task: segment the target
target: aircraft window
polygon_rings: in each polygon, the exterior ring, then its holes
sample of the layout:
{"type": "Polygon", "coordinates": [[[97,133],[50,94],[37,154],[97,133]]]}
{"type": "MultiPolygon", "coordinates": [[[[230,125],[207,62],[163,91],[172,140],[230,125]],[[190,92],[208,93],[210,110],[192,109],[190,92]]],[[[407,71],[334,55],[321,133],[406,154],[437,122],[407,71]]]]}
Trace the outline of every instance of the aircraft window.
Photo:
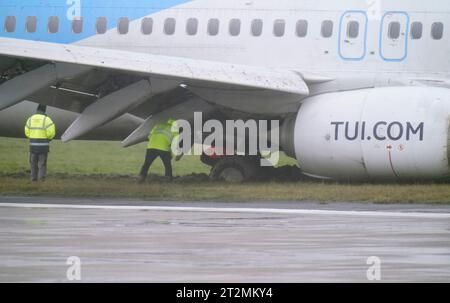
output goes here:
{"type": "Polygon", "coordinates": [[[150,35],[153,31],[153,19],[151,18],[143,18],[142,21],[141,26],[141,30],[142,34],[146,35],[150,35]]]}
{"type": "Polygon", "coordinates": [[[189,18],[186,25],[186,30],[187,34],[192,36],[197,34],[198,30],[198,19],[194,18],[189,18]]]}
{"type": "Polygon", "coordinates": [[[356,39],[359,35],[359,22],[355,21],[352,21],[348,23],[347,30],[347,37],[352,39],[356,39]]]}
{"type": "Polygon", "coordinates": [[[101,17],[97,18],[96,26],[97,34],[105,34],[107,30],[107,19],[104,17],[101,17]]]}
{"type": "Polygon", "coordinates": [[[322,22],[321,33],[322,37],[326,38],[330,38],[333,34],[333,28],[334,26],[332,21],[330,20],[326,20],[322,22]]]}
{"type": "Polygon", "coordinates": [[[256,37],[261,36],[263,29],[263,21],[260,19],[256,19],[252,21],[251,27],[251,31],[252,35],[256,37]]]}
{"type": "Polygon", "coordinates": [[[231,36],[238,36],[240,34],[241,28],[241,21],[238,19],[231,19],[229,25],[229,32],[231,36]]]}
{"type": "Polygon", "coordinates": [[[72,29],[73,33],[78,34],[82,33],[83,29],[83,20],[81,17],[80,19],[76,19],[72,20],[72,29]]]}
{"type": "Polygon", "coordinates": [[[165,20],[164,29],[164,33],[167,35],[173,35],[175,33],[176,27],[176,20],[173,18],[168,18],[165,20]]]}
{"type": "Polygon", "coordinates": [[[31,33],[35,33],[37,29],[37,17],[33,16],[28,16],[26,20],[26,32],[31,33]]]}
{"type": "Polygon", "coordinates": [[[123,35],[128,34],[129,30],[129,19],[125,17],[123,17],[119,19],[118,24],[118,31],[120,35],[123,35]]]}
{"type": "Polygon", "coordinates": [[[443,38],[444,26],[442,22],[434,22],[432,26],[432,38],[435,40],[439,40],[443,38]]]}
{"type": "Polygon", "coordinates": [[[48,22],[48,31],[50,34],[54,34],[58,32],[59,30],[59,18],[56,16],[50,16],[48,22]]]}
{"type": "Polygon", "coordinates": [[[306,37],[308,30],[308,22],[305,20],[299,20],[296,25],[296,33],[298,37],[306,37]]]}
{"type": "Polygon", "coordinates": [[[214,36],[218,35],[220,26],[220,21],[217,19],[210,19],[208,23],[208,34],[212,36],[214,36]]]}
{"type": "Polygon", "coordinates": [[[5,31],[9,33],[11,33],[15,32],[16,28],[16,17],[14,16],[7,16],[5,20],[5,31]]]}
{"type": "Polygon", "coordinates": [[[390,39],[397,39],[400,37],[401,25],[399,22],[391,22],[389,25],[388,35],[390,39]]]}
{"type": "Polygon", "coordinates": [[[274,25],[274,27],[273,32],[276,37],[280,37],[284,36],[285,32],[285,21],[280,19],[279,20],[275,20],[274,25]]]}
{"type": "Polygon", "coordinates": [[[420,39],[422,38],[423,30],[423,24],[420,22],[413,22],[411,26],[411,38],[415,40],[420,39]]]}

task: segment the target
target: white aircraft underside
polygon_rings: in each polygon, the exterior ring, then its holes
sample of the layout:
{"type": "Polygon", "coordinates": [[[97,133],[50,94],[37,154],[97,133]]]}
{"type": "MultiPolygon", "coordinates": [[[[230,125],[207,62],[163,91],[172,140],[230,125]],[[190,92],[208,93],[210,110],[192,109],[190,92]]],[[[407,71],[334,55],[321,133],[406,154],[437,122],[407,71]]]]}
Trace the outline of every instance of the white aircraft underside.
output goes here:
{"type": "Polygon", "coordinates": [[[29,101],[49,105],[59,124],[59,135],[64,142],[80,138],[122,140],[128,146],[144,141],[155,124],[168,118],[192,119],[194,112],[202,112],[206,118],[222,114],[228,119],[251,118],[276,118],[284,121],[282,140],[283,149],[298,160],[305,174],[328,178],[365,179],[369,178],[406,179],[445,177],[450,174],[450,3],[446,0],[398,0],[394,1],[370,0],[132,0],[126,1],[0,0],[0,136],[21,136],[24,121],[34,107],[29,101]]]}

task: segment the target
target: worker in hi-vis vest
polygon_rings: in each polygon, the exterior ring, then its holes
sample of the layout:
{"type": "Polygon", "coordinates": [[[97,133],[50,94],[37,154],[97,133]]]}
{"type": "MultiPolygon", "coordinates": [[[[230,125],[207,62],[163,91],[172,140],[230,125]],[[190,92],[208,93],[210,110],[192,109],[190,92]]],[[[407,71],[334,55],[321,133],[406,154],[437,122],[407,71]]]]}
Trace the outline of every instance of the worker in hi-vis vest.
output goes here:
{"type": "Polygon", "coordinates": [[[165,176],[171,181],[173,177],[171,159],[172,161],[172,143],[175,138],[179,135],[178,131],[173,131],[172,127],[176,125],[176,121],[170,118],[167,122],[156,125],[152,130],[149,136],[149,141],[145,158],[145,161],[141,169],[139,179],[140,182],[144,182],[148,174],[149,169],[156,158],[160,157],[164,165],[165,169],[165,176]]]}
{"type": "Polygon", "coordinates": [[[49,151],[50,141],[54,139],[56,132],[55,124],[53,122],[51,118],[46,115],[46,106],[42,105],[39,105],[36,113],[27,120],[25,127],[25,134],[28,139],[29,137],[30,155],[31,181],[44,181],[46,177],[48,155],[49,151]]]}

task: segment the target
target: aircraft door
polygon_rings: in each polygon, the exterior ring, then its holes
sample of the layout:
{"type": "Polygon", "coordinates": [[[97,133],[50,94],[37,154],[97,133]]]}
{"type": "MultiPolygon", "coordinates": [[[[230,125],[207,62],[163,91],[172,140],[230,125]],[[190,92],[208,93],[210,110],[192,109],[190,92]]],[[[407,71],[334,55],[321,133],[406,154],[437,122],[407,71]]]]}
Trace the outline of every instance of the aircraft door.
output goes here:
{"type": "Polygon", "coordinates": [[[409,19],[408,13],[403,12],[387,12],[383,17],[381,22],[380,39],[380,56],[386,61],[402,61],[407,58],[408,48],[409,19]]]}
{"type": "Polygon", "coordinates": [[[362,11],[350,11],[345,13],[341,18],[340,24],[339,43],[339,53],[342,59],[347,60],[362,60],[366,54],[367,34],[368,18],[366,13],[362,11]]]}

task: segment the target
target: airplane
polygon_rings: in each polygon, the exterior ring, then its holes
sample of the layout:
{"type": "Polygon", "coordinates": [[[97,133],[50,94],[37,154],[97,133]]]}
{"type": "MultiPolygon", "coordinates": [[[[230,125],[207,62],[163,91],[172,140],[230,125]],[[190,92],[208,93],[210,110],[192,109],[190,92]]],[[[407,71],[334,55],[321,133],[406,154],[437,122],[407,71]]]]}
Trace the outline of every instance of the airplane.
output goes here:
{"type": "Polygon", "coordinates": [[[352,180],[417,180],[449,177],[450,170],[450,2],[445,0],[339,0],[100,0],[0,0],[0,136],[22,137],[24,121],[34,110],[37,103],[48,105],[60,132],[58,136],[64,142],[76,139],[121,140],[124,147],[143,142],[154,125],[169,118],[190,120],[196,111],[207,118],[220,116],[226,119],[280,119],[281,150],[297,160],[303,173],[317,178],[352,180]]]}

